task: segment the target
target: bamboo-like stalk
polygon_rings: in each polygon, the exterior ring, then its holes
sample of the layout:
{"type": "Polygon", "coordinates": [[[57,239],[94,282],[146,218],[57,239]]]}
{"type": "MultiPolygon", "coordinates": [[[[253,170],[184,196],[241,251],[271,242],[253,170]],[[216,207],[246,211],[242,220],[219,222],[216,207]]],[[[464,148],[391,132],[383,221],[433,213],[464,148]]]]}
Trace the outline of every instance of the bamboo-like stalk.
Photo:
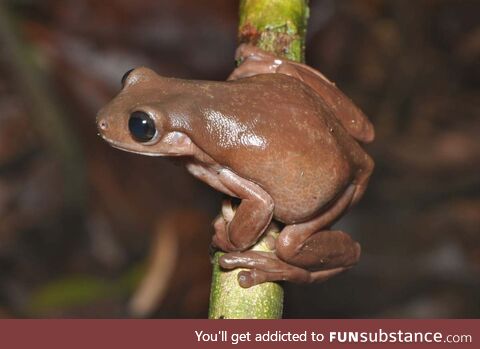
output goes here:
{"type": "MultiPolygon", "coordinates": [[[[241,0],[240,5],[239,42],[255,45],[280,57],[284,57],[295,61],[304,62],[304,55],[306,26],[309,12],[308,0],[241,0]]],[[[274,319],[281,318],[283,309],[283,288],[277,283],[269,282],[246,289],[239,286],[237,277],[240,270],[224,271],[219,267],[218,260],[223,253],[217,252],[214,257],[214,263],[210,300],[209,319],[274,319]]],[[[265,238],[268,235],[278,236],[278,230],[272,225],[262,239],[251,250],[269,251],[265,238]]]]}

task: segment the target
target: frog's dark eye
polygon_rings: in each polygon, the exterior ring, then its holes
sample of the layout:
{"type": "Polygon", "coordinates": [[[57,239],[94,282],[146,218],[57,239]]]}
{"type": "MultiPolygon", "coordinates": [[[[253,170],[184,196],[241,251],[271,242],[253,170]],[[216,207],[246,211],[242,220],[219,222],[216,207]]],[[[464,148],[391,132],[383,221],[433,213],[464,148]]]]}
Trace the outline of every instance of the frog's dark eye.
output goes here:
{"type": "Polygon", "coordinates": [[[154,121],[147,113],[140,111],[136,111],[131,114],[128,123],[129,130],[133,138],[138,141],[143,143],[152,140],[156,133],[156,129],[154,121]]]}
{"type": "Polygon", "coordinates": [[[124,86],[125,84],[125,82],[130,74],[134,69],[131,69],[127,71],[122,77],[121,81],[121,85],[124,86]]]}

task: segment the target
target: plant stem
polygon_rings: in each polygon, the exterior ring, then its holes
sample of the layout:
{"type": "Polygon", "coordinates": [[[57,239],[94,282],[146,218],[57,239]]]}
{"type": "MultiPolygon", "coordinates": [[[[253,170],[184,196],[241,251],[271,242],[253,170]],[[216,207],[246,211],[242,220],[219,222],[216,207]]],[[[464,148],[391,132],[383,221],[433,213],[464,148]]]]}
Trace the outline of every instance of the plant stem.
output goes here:
{"type": "Polygon", "coordinates": [[[240,6],[239,42],[243,43],[248,43],[257,46],[262,49],[276,54],[277,56],[300,62],[304,62],[305,38],[307,21],[309,15],[308,0],[241,0],[240,6]]]}
{"type": "MultiPolygon", "coordinates": [[[[308,0],[241,0],[240,6],[239,41],[243,43],[248,43],[274,53],[279,57],[283,57],[300,62],[304,61],[305,38],[306,26],[309,12],[308,0]]],[[[283,309],[283,289],[278,283],[268,282],[246,289],[239,286],[237,277],[240,270],[224,271],[219,267],[218,260],[223,253],[217,252],[214,257],[214,263],[210,300],[209,319],[276,319],[281,318],[283,309]]],[[[278,236],[278,230],[272,225],[252,250],[271,252],[265,240],[268,235],[278,236]]]]}
{"type": "MultiPolygon", "coordinates": [[[[214,258],[214,266],[210,299],[209,319],[276,319],[281,318],[283,307],[283,288],[277,283],[269,282],[246,289],[239,286],[237,277],[241,269],[237,269],[232,271],[222,271],[218,263],[218,259],[224,254],[221,252],[216,252],[214,258]]],[[[266,243],[265,238],[262,238],[251,250],[271,252],[266,243]]],[[[266,234],[276,234],[275,230],[271,230],[266,234]]]]}

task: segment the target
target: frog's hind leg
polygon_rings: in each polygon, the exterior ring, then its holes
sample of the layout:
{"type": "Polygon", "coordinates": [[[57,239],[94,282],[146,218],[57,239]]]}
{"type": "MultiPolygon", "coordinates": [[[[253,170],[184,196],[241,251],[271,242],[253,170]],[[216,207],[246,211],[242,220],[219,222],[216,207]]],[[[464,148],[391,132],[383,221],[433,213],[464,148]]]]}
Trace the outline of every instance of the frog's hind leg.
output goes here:
{"type": "Polygon", "coordinates": [[[242,270],[238,275],[238,279],[240,286],[246,288],[269,281],[288,281],[298,283],[307,283],[324,281],[348,268],[342,267],[318,271],[310,271],[290,264],[281,260],[272,252],[249,251],[244,252],[234,252],[223,255],[219,260],[221,267],[225,269],[246,268],[251,270],[242,270]]]}
{"type": "Polygon", "coordinates": [[[357,185],[350,185],[344,192],[340,198],[325,212],[312,220],[299,224],[288,225],[282,231],[276,243],[276,252],[279,258],[293,265],[313,271],[323,270],[341,267],[349,267],[353,265],[358,261],[360,254],[360,246],[357,242],[353,241],[349,235],[341,231],[324,230],[324,228],[329,226],[349,207],[356,196],[356,191],[359,189],[357,185]]]}
{"type": "Polygon", "coordinates": [[[325,281],[331,277],[348,269],[358,261],[360,254],[360,245],[352,240],[349,235],[341,231],[330,231],[326,230],[317,232],[310,237],[305,243],[301,244],[297,254],[290,254],[280,259],[276,253],[252,251],[228,253],[220,257],[220,264],[224,269],[244,268],[251,269],[239,272],[239,282],[242,287],[248,287],[268,281],[288,281],[298,283],[308,283],[325,281]]]}
{"type": "Polygon", "coordinates": [[[362,158],[358,161],[359,171],[355,184],[350,185],[328,210],[311,220],[304,223],[286,226],[277,240],[276,247],[277,255],[283,260],[295,265],[311,270],[333,268],[340,266],[351,266],[358,261],[360,254],[360,245],[352,240],[349,235],[341,231],[325,230],[325,227],[331,226],[345,210],[360,200],[364,193],[374,166],[373,160],[367,154],[362,152],[362,158]]]}
{"type": "Polygon", "coordinates": [[[284,228],[277,240],[275,253],[263,253],[252,251],[240,253],[230,253],[221,257],[220,264],[223,268],[233,269],[238,267],[252,269],[247,271],[242,271],[239,275],[240,284],[246,288],[262,282],[269,281],[285,280],[300,283],[324,281],[332,276],[349,268],[358,261],[360,254],[360,245],[351,239],[349,235],[341,231],[324,230],[323,228],[333,223],[349,206],[355,196],[357,185],[350,185],[336,202],[327,211],[315,218],[305,223],[289,225],[284,228]]]}

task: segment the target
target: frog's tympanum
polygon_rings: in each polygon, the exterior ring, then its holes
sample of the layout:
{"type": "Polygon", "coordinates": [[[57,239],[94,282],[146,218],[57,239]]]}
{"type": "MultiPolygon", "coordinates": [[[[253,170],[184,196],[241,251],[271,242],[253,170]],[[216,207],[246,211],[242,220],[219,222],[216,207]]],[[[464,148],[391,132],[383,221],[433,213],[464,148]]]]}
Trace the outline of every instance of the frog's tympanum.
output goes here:
{"type": "Polygon", "coordinates": [[[182,157],[189,172],[218,191],[241,200],[231,221],[221,216],[214,223],[215,233],[212,244],[226,252],[220,259],[220,265],[226,269],[247,268],[239,274],[240,286],[247,287],[268,281],[283,280],[305,283],[324,280],[354,265],[360,257],[360,246],[343,231],[328,229],[347,209],[362,197],[373,168],[373,161],[356,141],[368,143],[374,139],[374,129],[365,115],[332,83],[317,71],[305,65],[282,59],[248,45],[241,45],[237,51],[237,59],[241,62],[226,82],[198,81],[163,77],[146,68],[140,68],[127,72],[123,78],[121,92],[97,114],[97,123],[100,134],[111,146],[130,152],[152,156],[182,157]],[[273,218],[284,225],[270,252],[245,251],[254,245],[267,228],[273,218]]]}

